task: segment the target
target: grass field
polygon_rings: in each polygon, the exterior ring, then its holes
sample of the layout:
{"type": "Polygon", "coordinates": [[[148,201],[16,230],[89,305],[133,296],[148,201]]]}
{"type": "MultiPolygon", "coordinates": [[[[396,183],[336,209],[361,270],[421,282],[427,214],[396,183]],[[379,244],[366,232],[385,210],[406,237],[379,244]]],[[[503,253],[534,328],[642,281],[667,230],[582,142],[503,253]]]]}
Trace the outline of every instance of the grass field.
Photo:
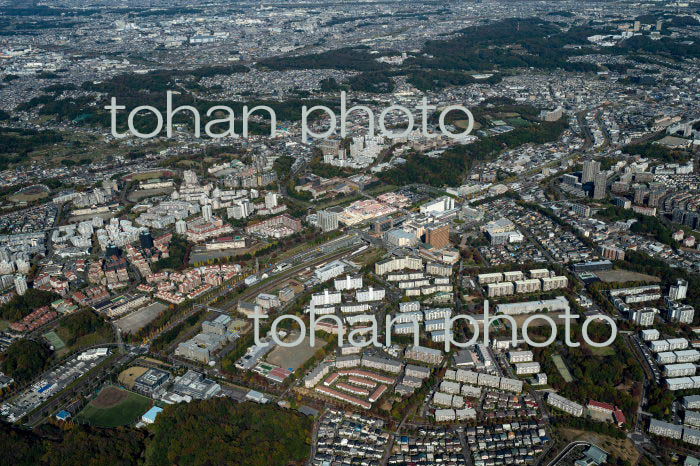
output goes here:
{"type": "Polygon", "coordinates": [[[111,386],[106,386],[100,392],[97,397],[90,402],[76,417],[77,422],[88,424],[93,426],[109,428],[133,424],[138,421],[143,414],[151,407],[152,401],[148,398],[126,390],[111,386]]]}
{"type": "Polygon", "coordinates": [[[10,201],[18,203],[21,202],[31,202],[42,199],[47,197],[49,193],[48,188],[42,185],[34,185],[25,188],[10,196],[8,198],[10,201]]]}
{"type": "Polygon", "coordinates": [[[607,356],[611,356],[615,354],[615,352],[612,346],[602,347],[593,347],[589,345],[587,347],[595,356],[602,357],[607,356]]]}
{"type": "Polygon", "coordinates": [[[119,382],[124,386],[131,389],[134,386],[136,379],[148,371],[148,368],[139,366],[133,366],[121,372],[118,377],[119,382]]]}
{"type": "Polygon", "coordinates": [[[574,381],[574,380],[568,369],[565,364],[562,357],[558,354],[552,356],[552,360],[553,360],[560,374],[566,383],[570,383],[574,381]]]}
{"type": "Polygon", "coordinates": [[[155,170],[139,173],[132,173],[123,178],[127,179],[129,181],[144,181],[149,179],[158,178],[167,178],[172,177],[175,175],[171,170],[164,169],[160,170],[155,170]]]}

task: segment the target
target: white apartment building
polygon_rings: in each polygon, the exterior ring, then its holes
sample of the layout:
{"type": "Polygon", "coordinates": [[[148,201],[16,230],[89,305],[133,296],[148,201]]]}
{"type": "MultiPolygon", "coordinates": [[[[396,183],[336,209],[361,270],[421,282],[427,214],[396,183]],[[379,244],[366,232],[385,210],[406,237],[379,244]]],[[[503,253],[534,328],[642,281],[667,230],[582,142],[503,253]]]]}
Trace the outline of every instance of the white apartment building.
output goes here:
{"type": "Polygon", "coordinates": [[[580,417],[583,415],[583,406],[575,402],[561,396],[555,393],[549,393],[547,396],[547,402],[549,405],[567,413],[573,416],[580,417]]]}
{"type": "Polygon", "coordinates": [[[338,291],[361,289],[363,285],[363,279],[361,275],[354,277],[349,276],[351,275],[347,275],[343,278],[336,278],[334,282],[335,289],[338,291]]]}

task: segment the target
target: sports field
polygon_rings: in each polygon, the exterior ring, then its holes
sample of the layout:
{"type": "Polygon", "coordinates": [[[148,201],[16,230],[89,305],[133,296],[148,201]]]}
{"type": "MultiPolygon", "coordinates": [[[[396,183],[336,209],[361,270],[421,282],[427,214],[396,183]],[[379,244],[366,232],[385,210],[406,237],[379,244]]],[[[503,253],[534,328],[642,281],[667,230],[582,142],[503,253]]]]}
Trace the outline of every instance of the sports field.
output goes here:
{"type": "Polygon", "coordinates": [[[562,377],[566,383],[570,383],[574,381],[574,380],[568,369],[565,364],[562,357],[558,354],[552,356],[552,360],[553,360],[557,369],[562,377]]]}
{"type": "Polygon", "coordinates": [[[602,357],[607,356],[612,356],[615,354],[615,350],[612,346],[602,347],[597,347],[587,346],[589,350],[593,353],[594,356],[602,357]]]}
{"type": "Polygon", "coordinates": [[[136,379],[148,371],[148,368],[139,366],[133,366],[121,372],[118,377],[118,380],[122,386],[132,389],[135,383],[136,379]]]}
{"type": "Polygon", "coordinates": [[[105,386],[100,392],[97,397],[90,402],[76,417],[76,421],[98,427],[115,427],[133,424],[139,420],[144,413],[149,410],[153,401],[148,398],[143,396],[117,387],[109,386],[105,386]]]}
{"type": "MultiPolygon", "coordinates": [[[[327,342],[319,338],[315,338],[315,344],[312,348],[310,344],[310,339],[307,335],[301,344],[294,347],[285,347],[277,346],[270,354],[267,358],[268,362],[276,365],[282,368],[294,371],[303,365],[305,361],[312,357],[318,349],[322,348],[327,342]]],[[[298,332],[293,332],[283,341],[288,342],[295,341],[299,336],[298,332]]]]}
{"type": "Polygon", "coordinates": [[[116,321],[116,325],[124,332],[132,333],[136,333],[157,317],[163,311],[168,308],[164,304],[156,302],[142,308],[116,321]]]}
{"type": "Polygon", "coordinates": [[[65,344],[57,334],[53,330],[43,335],[43,336],[49,343],[49,344],[53,346],[55,351],[58,351],[65,348],[65,344]]]}

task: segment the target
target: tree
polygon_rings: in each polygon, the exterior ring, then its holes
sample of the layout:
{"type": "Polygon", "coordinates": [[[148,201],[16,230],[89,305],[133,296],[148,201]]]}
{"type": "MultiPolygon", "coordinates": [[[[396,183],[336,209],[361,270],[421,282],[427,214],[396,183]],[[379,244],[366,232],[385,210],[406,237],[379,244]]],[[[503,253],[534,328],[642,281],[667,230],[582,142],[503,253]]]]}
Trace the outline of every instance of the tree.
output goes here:
{"type": "Polygon", "coordinates": [[[272,405],[262,405],[251,403],[237,403],[226,397],[167,407],[159,416],[154,426],[154,436],[146,451],[146,466],[217,464],[256,466],[281,465],[303,461],[309,454],[309,440],[312,421],[298,412],[281,409],[272,405]],[[196,449],[192,444],[193,437],[198,439],[196,449]]]}
{"type": "Polygon", "coordinates": [[[5,353],[2,363],[2,372],[19,382],[25,382],[29,381],[38,375],[47,368],[51,354],[48,348],[41,344],[32,340],[22,339],[11,344],[5,353]]]}

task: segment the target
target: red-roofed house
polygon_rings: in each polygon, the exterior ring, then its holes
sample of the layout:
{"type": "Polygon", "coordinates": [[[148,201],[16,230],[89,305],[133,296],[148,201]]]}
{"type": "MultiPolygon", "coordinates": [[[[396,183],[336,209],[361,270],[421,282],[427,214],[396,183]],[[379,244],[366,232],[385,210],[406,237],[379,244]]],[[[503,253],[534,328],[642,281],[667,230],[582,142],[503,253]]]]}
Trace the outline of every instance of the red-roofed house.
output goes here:
{"type": "Polygon", "coordinates": [[[622,426],[626,421],[625,415],[624,414],[619,408],[615,407],[613,414],[615,421],[618,425],[618,426],[622,426]]]}

